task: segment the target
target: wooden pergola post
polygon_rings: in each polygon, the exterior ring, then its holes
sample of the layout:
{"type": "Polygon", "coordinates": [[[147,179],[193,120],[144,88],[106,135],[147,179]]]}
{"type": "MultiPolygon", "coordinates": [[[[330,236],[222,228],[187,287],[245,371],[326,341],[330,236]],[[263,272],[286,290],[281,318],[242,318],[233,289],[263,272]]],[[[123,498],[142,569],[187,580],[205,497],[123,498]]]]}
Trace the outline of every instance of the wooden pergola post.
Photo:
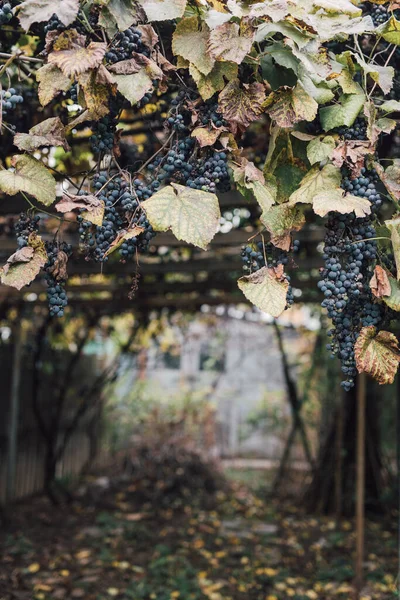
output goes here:
{"type": "Polygon", "coordinates": [[[355,599],[359,600],[363,584],[364,537],[365,529],[365,430],[366,396],[366,377],[363,373],[358,376],[357,397],[357,437],[356,460],[357,479],[356,480],[356,553],[355,576],[355,599]]]}
{"type": "Polygon", "coordinates": [[[8,427],[7,468],[6,491],[5,498],[7,505],[15,496],[15,486],[17,459],[18,443],[18,428],[19,414],[21,373],[23,346],[21,319],[19,314],[16,324],[13,329],[13,339],[14,337],[13,351],[11,388],[10,395],[10,407],[8,427]]]}

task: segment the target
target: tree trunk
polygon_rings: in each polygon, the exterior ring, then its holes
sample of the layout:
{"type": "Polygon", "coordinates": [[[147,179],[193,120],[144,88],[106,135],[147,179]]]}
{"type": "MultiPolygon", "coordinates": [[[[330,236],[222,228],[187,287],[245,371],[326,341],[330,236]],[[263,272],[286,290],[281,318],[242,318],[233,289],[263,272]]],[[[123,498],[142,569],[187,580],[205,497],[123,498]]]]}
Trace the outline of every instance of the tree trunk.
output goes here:
{"type": "MultiPolygon", "coordinates": [[[[341,494],[340,506],[343,515],[354,515],[354,509],[356,470],[356,433],[357,417],[356,386],[349,392],[344,394],[342,409],[338,406],[327,434],[321,444],[316,468],[311,482],[305,494],[305,506],[310,511],[328,514],[337,511],[338,501],[338,488],[341,494]],[[341,481],[337,481],[338,474],[337,463],[341,459],[340,475],[341,481]],[[338,447],[337,439],[342,440],[342,448],[338,447]],[[337,430],[341,427],[342,431],[337,430]]],[[[366,423],[366,448],[365,463],[366,485],[365,494],[366,508],[371,511],[378,511],[382,510],[381,496],[383,487],[382,468],[380,452],[379,419],[379,396],[372,381],[368,378],[367,383],[366,423]]]]}

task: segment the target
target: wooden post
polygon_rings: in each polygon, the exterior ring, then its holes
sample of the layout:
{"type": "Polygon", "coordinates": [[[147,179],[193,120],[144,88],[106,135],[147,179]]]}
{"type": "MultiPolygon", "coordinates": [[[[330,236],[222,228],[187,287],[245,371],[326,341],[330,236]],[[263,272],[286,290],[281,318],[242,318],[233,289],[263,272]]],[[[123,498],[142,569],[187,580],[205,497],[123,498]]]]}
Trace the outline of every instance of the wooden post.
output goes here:
{"type": "Polygon", "coordinates": [[[396,418],[396,446],[397,480],[398,506],[398,563],[397,586],[397,591],[399,599],[400,597],[400,376],[398,373],[397,378],[397,384],[396,395],[397,393],[396,404],[397,411],[396,418]]]}
{"type": "Polygon", "coordinates": [[[346,401],[342,387],[339,396],[339,402],[337,414],[338,418],[336,441],[336,459],[335,482],[335,502],[336,526],[339,527],[342,514],[342,506],[343,486],[342,482],[343,476],[343,446],[344,432],[345,410],[344,402],[346,401]]]}
{"type": "Polygon", "coordinates": [[[15,489],[16,468],[17,462],[18,436],[19,404],[23,345],[21,325],[21,319],[19,315],[13,331],[14,342],[12,368],[11,390],[10,397],[10,408],[8,428],[7,466],[6,495],[6,504],[14,499],[15,489]]]}
{"type": "Polygon", "coordinates": [[[355,599],[359,600],[363,584],[364,537],[365,525],[364,503],[365,495],[365,423],[366,401],[366,377],[363,373],[358,376],[357,397],[357,443],[356,466],[357,470],[356,491],[356,554],[355,577],[355,599]]]}

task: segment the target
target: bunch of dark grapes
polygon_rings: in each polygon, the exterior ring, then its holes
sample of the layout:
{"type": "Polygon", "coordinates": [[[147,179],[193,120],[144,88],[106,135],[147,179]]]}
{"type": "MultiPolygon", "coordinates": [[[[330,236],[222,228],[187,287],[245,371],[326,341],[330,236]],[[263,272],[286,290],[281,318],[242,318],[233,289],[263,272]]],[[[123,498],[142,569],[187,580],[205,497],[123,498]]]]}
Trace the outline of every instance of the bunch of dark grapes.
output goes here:
{"type": "Polygon", "coordinates": [[[367,140],[367,121],[361,117],[357,117],[353,125],[349,127],[345,126],[342,126],[337,129],[338,134],[346,140],[357,140],[362,141],[367,140]]]}
{"type": "Polygon", "coordinates": [[[37,233],[39,227],[40,217],[39,215],[32,216],[25,213],[21,213],[18,220],[14,223],[14,231],[17,237],[17,243],[19,249],[24,247],[28,245],[28,240],[31,233],[37,233]]]}
{"type": "Polygon", "coordinates": [[[118,32],[114,38],[111,47],[105,56],[107,62],[112,64],[129,59],[132,55],[132,53],[138,53],[149,57],[150,53],[147,47],[143,44],[141,31],[132,26],[123,32],[118,32]]]}
{"type": "Polygon", "coordinates": [[[186,185],[194,189],[209,191],[213,193],[217,191],[226,192],[230,190],[230,177],[227,162],[227,154],[224,152],[213,151],[211,155],[198,158],[195,162],[193,170],[186,182],[186,185]]]}
{"type": "Polygon", "coordinates": [[[64,314],[64,310],[68,303],[67,295],[65,290],[65,286],[67,278],[66,269],[66,262],[72,251],[72,247],[65,243],[59,244],[55,242],[46,242],[46,250],[48,259],[44,267],[45,273],[45,278],[47,285],[47,294],[50,316],[62,317],[64,314]]]}
{"type": "Polygon", "coordinates": [[[180,114],[175,114],[169,116],[166,121],[166,125],[168,128],[181,133],[186,132],[187,132],[187,125],[185,124],[185,120],[184,115],[180,114]]]}
{"type": "Polygon", "coordinates": [[[382,5],[372,4],[371,2],[367,2],[362,5],[364,14],[370,15],[375,26],[378,26],[386,22],[390,17],[392,13],[388,9],[387,5],[382,5]]]}
{"type": "Polygon", "coordinates": [[[9,23],[13,16],[11,3],[7,2],[4,2],[0,7],[0,26],[9,23]]]}
{"type": "Polygon", "coordinates": [[[78,99],[78,85],[76,82],[72,84],[69,91],[70,98],[74,104],[78,104],[79,100],[78,99]]]}
{"type": "MultiPolygon", "coordinates": [[[[79,11],[77,19],[68,27],[68,29],[75,29],[79,33],[84,35],[88,33],[88,29],[85,23],[86,19],[92,29],[97,26],[98,20],[98,11],[90,11],[84,18],[82,11],[79,11]]],[[[61,32],[66,30],[67,28],[61,21],[55,12],[45,25],[43,29],[45,34],[51,31],[57,31],[61,32]]]]}
{"type": "Polygon", "coordinates": [[[103,117],[98,121],[93,124],[92,129],[93,132],[90,138],[91,149],[95,155],[100,155],[109,153],[113,150],[114,144],[114,139],[117,123],[117,119],[111,114],[110,114],[103,117]]]}
{"type": "Polygon", "coordinates": [[[14,88],[10,88],[7,90],[1,90],[1,99],[2,113],[4,117],[9,113],[15,110],[16,106],[24,101],[24,98],[19,94],[17,92],[14,88]]]}
{"type": "MultiPolygon", "coordinates": [[[[266,266],[270,268],[288,264],[289,260],[289,253],[276,247],[270,242],[265,243],[261,241],[254,244],[249,244],[242,247],[241,257],[243,262],[243,269],[247,275],[255,272],[266,266]]],[[[289,284],[287,295],[287,307],[290,307],[294,302],[293,290],[290,284],[290,277],[285,273],[285,277],[289,284]]],[[[298,252],[299,248],[299,240],[294,240],[292,247],[292,252],[298,252]]]]}
{"type": "Polygon", "coordinates": [[[144,229],[137,236],[123,242],[119,249],[120,256],[125,260],[135,254],[136,250],[144,252],[148,249],[149,242],[155,234],[150,224],[141,208],[138,200],[139,196],[149,197],[154,191],[149,189],[144,196],[143,191],[146,187],[142,180],[135,180],[131,189],[129,183],[120,177],[115,177],[109,180],[106,173],[102,172],[94,177],[93,186],[96,191],[100,192],[98,196],[105,203],[105,211],[102,226],[96,226],[93,238],[93,226],[79,215],[78,220],[80,225],[79,232],[83,241],[87,247],[89,256],[93,256],[95,260],[102,262],[109,260],[107,253],[112,243],[117,237],[119,233],[132,229],[137,226],[144,229]]]}
{"type": "MultiPolygon", "coordinates": [[[[346,391],[353,387],[356,368],[354,353],[354,345],[362,328],[371,325],[378,325],[382,320],[384,311],[381,305],[375,303],[368,283],[372,276],[378,249],[375,240],[376,234],[371,217],[357,218],[353,213],[342,215],[330,212],[326,228],[324,254],[325,267],[321,272],[321,279],[317,285],[325,297],[322,303],[332,321],[333,327],[328,334],[332,337],[332,343],[327,346],[331,351],[332,355],[340,358],[343,372],[346,378],[341,384],[346,391]]],[[[375,186],[377,179],[376,172],[363,170],[360,177],[351,179],[347,176],[343,177],[342,187],[355,195],[367,198],[371,203],[372,214],[376,212],[381,204],[381,198],[375,186]]]]}
{"type": "Polygon", "coordinates": [[[198,116],[199,122],[203,125],[213,125],[218,128],[229,125],[224,119],[218,108],[218,104],[214,99],[210,99],[204,102],[198,109],[198,116]]]}

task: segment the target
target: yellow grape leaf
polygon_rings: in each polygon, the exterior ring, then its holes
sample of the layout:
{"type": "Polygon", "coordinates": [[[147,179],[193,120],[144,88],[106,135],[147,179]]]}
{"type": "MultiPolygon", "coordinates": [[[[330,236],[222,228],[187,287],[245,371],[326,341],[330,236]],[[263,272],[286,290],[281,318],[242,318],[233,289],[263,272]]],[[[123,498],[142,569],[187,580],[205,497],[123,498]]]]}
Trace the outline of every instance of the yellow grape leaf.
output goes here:
{"type": "Polygon", "coordinates": [[[393,383],[398,367],[400,356],[397,339],[395,335],[386,331],[377,331],[374,326],[369,326],[362,329],[355,344],[355,353],[356,365],[359,373],[365,372],[373,377],[380,384],[389,384],[393,383]]]}

